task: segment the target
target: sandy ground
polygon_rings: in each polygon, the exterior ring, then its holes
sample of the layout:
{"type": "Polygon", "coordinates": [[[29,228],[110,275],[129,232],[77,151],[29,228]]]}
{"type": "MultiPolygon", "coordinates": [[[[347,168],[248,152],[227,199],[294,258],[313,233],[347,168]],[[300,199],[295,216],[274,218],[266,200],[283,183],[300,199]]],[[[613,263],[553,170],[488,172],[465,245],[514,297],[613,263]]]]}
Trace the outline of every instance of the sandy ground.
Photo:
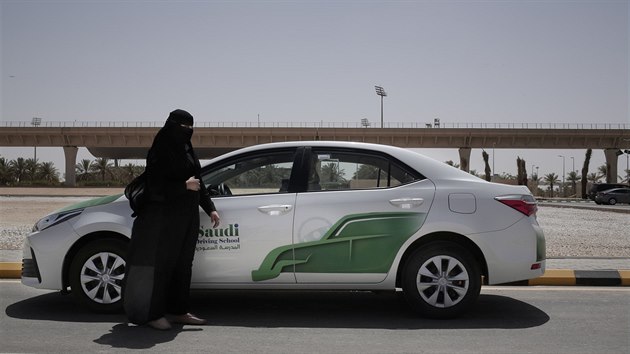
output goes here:
{"type": "MultiPolygon", "coordinates": [[[[630,257],[630,218],[628,214],[589,210],[581,210],[566,208],[539,207],[538,221],[545,233],[548,257],[630,257]]],[[[124,188],[0,188],[0,250],[20,249],[24,239],[29,233],[35,222],[49,213],[71,204],[95,197],[122,193],[124,188]]]]}

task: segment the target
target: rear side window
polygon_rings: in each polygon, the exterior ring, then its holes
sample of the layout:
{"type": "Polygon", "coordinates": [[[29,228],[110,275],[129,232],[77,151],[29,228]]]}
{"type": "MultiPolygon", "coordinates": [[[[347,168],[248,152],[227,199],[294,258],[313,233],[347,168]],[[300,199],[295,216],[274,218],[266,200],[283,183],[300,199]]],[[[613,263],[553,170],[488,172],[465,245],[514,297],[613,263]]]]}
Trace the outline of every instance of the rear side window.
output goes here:
{"type": "Polygon", "coordinates": [[[393,187],[419,180],[424,178],[420,174],[385,155],[376,154],[371,152],[329,150],[318,148],[312,150],[310,157],[307,191],[369,189],[393,187]]]}

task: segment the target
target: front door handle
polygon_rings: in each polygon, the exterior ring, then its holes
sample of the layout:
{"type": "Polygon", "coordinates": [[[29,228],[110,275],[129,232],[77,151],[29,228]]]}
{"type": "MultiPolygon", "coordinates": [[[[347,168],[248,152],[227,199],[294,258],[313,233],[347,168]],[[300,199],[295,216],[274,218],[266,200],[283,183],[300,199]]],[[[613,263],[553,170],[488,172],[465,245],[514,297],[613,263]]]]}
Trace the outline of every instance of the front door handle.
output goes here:
{"type": "Polygon", "coordinates": [[[424,200],[423,198],[400,198],[398,199],[393,199],[389,201],[389,203],[397,207],[404,209],[409,209],[417,207],[423,204],[424,200]]]}
{"type": "Polygon", "coordinates": [[[279,204],[273,204],[275,205],[271,205],[261,206],[257,208],[260,212],[267,214],[271,216],[276,216],[285,214],[292,210],[293,206],[284,204],[283,205],[279,204]]]}

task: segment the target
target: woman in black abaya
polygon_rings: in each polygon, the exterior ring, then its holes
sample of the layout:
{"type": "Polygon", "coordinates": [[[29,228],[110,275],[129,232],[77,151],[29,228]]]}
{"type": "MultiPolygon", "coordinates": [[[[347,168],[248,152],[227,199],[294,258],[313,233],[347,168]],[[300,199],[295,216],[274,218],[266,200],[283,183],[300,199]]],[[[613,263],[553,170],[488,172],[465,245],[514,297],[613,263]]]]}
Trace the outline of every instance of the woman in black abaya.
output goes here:
{"type": "Polygon", "coordinates": [[[209,215],[215,228],[219,223],[219,216],[204,184],[200,182],[201,166],[190,141],[193,133],[193,117],[187,112],[179,109],[171,112],[163,128],[158,132],[148,153],[146,163],[147,181],[145,205],[138,211],[133,226],[132,235],[127,257],[126,280],[123,300],[125,311],[130,322],[138,324],[147,324],[153,328],[165,330],[171,328],[170,322],[199,325],[207,323],[189,312],[189,294],[192,264],[199,230],[199,206],[209,215]]]}

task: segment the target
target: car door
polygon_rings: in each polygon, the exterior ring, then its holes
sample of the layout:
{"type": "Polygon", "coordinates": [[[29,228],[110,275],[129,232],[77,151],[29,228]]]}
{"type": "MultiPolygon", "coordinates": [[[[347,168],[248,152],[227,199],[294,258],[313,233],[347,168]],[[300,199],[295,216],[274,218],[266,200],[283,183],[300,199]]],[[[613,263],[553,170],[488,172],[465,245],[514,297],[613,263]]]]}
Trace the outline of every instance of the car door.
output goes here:
{"type": "MultiPolygon", "coordinates": [[[[295,209],[296,192],[289,192],[287,186],[294,171],[293,166],[295,149],[284,149],[233,157],[226,161],[221,161],[206,169],[203,175],[203,181],[214,196],[212,198],[221,218],[221,224],[217,229],[212,228],[211,219],[201,211],[201,222],[193,269],[192,281],[200,288],[205,284],[214,288],[219,284],[252,283],[252,273],[270,251],[278,247],[292,242],[293,221],[295,209]]],[[[288,273],[267,281],[269,283],[295,283],[294,274],[288,273]]]]}
{"type": "MultiPolygon", "coordinates": [[[[297,195],[292,247],[279,248],[267,258],[270,265],[274,259],[293,257],[292,265],[298,283],[375,283],[384,280],[399,249],[405,241],[420,229],[432,202],[435,188],[433,184],[418,173],[389,156],[376,152],[365,150],[313,147],[308,154],[308,180],[306,191],[297,195]]],[[[277,276],[278,272],[270,272],[267,276],[277,276]]]]}

